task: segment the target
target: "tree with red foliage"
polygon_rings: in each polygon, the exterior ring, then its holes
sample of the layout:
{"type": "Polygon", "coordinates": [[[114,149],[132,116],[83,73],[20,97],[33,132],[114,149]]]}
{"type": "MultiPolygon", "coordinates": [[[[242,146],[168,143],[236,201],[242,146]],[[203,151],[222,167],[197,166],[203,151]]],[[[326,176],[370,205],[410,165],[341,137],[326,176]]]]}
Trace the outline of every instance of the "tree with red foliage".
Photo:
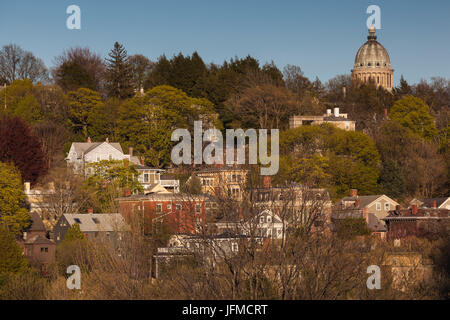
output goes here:
{"type": "Polygon", "coordinates": [[[6,115],[0,116],[0,162],[10,163],[11,161],[20,171],[24,181],[30,181],[33,185],[40,176],[44,175],[47,171],[45,159],[38,136],[35,136],[30,128],[21,118],[6,115]]]}

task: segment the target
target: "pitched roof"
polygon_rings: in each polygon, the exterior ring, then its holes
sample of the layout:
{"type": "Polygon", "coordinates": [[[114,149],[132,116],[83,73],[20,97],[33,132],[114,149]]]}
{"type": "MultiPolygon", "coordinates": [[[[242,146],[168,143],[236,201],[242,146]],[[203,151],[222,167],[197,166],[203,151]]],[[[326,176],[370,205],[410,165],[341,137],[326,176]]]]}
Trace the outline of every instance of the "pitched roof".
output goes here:
{"type": "Polygon", "coordinates": [[[46,229],[45,226],[41,218],[37,212],[31,212],[30,214],[31,220],[31,224],[29,228],[27,230],[28,232],[33,231],[44,231],[45,233],[46,229]]]}
{"type": "Polygon", "coordinates": [[[439,207],[450,197],[442,197],[440,198],[428,198],[418,199],[422,202],[423,202],[421,206],[429,208],[432,208],[433,204],[433,201],[436,201],[436,206],[439,207]]]}
{"type": "MultiPolygon", "coordinates": [[[[90,142],[92,143],[86,142],[73,142],[72,144],[77,154],[80,155],[84,153],[85,155],[96,148],[100,145],[107,142],[90,142]]],[[[110,145],[122,153],[123,153],[122,147],[121,147],[120,143],[110,142],[109,143],[110,145]]]]}
{"type": "Polygon", "coordinates": [[[25,241],[25,244],[55,244],[54,241],[51,240],[41,235],[38,235],[31,237],[25,241]]]}
{"type": "Polygon", "coordinates": [[[349,197],[345,197],[340,201],[349,202],[353,202],[357,199],[359,199],[360,203],[360,208],[363,208],[369,205],[373,202],[381,197],[385,196],[383,195],[370,195],[366,196],[349,197]]]}
{"type": "Polygon", "coordinates": [[[107,231],[111,232],[116,231],[127,231],[128,227],[122,215],[118,213],[110,214],[104,213],[106,214],[65,214],[63,215],[71,226],[76,223],[78,223],[82,232],[88,232],[107,231]]]}

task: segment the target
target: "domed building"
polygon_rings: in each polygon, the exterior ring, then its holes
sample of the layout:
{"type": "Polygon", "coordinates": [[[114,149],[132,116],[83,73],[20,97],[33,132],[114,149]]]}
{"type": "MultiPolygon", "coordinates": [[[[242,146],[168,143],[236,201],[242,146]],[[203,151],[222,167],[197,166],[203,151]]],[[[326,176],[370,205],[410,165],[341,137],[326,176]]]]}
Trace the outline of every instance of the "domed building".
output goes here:
{"type": "Polygon", "coordinates": [[[368,41],[361,46],[358,51],[355,58],[354,68],[352,70],[352,79],[356,81],[367,83],[371,78],[377,86],[381,86],[389,91],[391,91],[393,87],[393,70],[391,66],[389,55],[387,51],[377,40],[376,34],[374,26],[370,26],[369,32],[368,41]]]}

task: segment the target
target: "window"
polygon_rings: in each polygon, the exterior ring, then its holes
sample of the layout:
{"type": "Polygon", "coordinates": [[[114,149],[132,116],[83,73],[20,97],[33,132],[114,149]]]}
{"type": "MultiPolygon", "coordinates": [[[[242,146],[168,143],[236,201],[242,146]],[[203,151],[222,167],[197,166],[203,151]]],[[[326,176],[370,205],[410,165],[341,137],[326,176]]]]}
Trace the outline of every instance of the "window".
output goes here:
{"type": "Polygon", "coordinates": [[[149,181],[149,175],[150,174],[146,173],[144,175],[144,183],[148,183],[149,181]]]}
{"type": "Polygon", "coordinates": [[[385,211],[389,211],[390,209],[390,204],[389,203],[385,203],[384,205],[385,209],[385,211]]]}
{"type": "Polygon", "coordinates": [[[99,224],[100,223],[98,219],[99,218],[92,218],[92,219],[95,224],[99,224]]]}
{"type": "Polygon", "coordinates": [[[160,213],[161,211],[162,213],[162,204],[156,204],[156,212],[160,213]]]}
{"type": "Polygon", "coordinates": [[[201,211],[201,204],[196,204],[196,212],[198,215],[201,211]]]}
{"type": "Polygon", "coordinates": [[[261,216],[260,219],[260,223],[264,223],[265,222],[264,217],[265,216],[261,216]]]}
{"type": "Polygon", "coordinates": [[[48,247],[41,247],[40,250],[42,252],[48,252],[48,247]]]}
{"type": "Polygon", "coordinates": [[[172,209],[172,205],[168,204],[170,205],[167,205],[167,209],[170,210],[172,209]]]}
{"type": "Polygon", "coordinates": [[[81,220],[78,218],[74,218],[75,223],[81,224],[81,220]]]}
{"type": "Polygon", "coordinates": [[[271,216],[267,216],[267,221],[268,223],[272,222],[272,217],[271,216]]]}
{"type": "Polygon", "coordinates": [[[376,204],[376,209],[377,211],[381,211],[381,204],[382,203],[378,202],[376,204]]]}
{"type": "Polygon", "coordinates": [[[238,250],[238,244],[234,242],[232,244],[232,249],[231,247],[232,251],[233,252],[237,252],[238,250]]]}
{"type": "Polygon", "coordinates": [[[239,188],[232,188],[232,195],[234,198],[238,198],[240,196],[240,192],[239,188]]]}
{"type": "Polygon", "coordinates": [[[176,204],[176,210],[181,210],[182,208],[181,204],[176,204]]]}
{"type": "Polygon", "coordinates": [[[112,155],[110,153],[109,155],[109,159],[111,162],[112,158],[112,155]]]}

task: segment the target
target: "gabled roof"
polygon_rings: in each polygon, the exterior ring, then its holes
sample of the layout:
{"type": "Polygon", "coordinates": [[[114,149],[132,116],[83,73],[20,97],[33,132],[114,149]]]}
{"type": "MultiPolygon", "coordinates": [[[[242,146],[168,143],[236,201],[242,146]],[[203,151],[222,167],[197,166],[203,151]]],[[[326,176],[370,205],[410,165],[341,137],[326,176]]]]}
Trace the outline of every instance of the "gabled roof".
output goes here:
{"type": "Polygon", "coordinates": [[[363,208],[368,206],[374,202],[375,201],[382,197],[384,197],[397,204],[397,205],[399,204],[395,201],[384,195],[370,195],[366,196],[349,197],[345,197],[340,201],[347,202],[353,202],[357,200],[355,199],[359,199],[360,203],[360,208],[363,208]]]}
{"type": "Polygon", "coordinates": [[[34,232],[42,231],[46,231],[45,225],[44,225],[42,220],[37,212],[31,212],[30,214],[31,220],[31,224],[29,228],[28,227],[27,232],[36,231],[34,232]]]}
{"type": "Polygon", "coordinates": [[[121,147],[120,143],[110,142],[82,142],[73,142],[72,144],[77,154],[80,155],[84,153],[85,155],[87,154],[99,146],[104,143],[107,143],[116,149],[120,152],[123,153],[122,147],[121,147]]]}
{"type": "Polygon", "coordinates": [[[105,231],[109,232],[120,231],[126,231],[129,229],[122,215],[118,213],[110,214],[104,213],[106,214],[63,214],[64,217],[68,222],[71,226],[78,222],[81,232],[92,232],[105,231]]]}
{"type": "Polygon", "coordinates": [[[450,198],[450,197],[443,197],[439,198],[428,198],[414,199],[410,202],[411,204],[414,200],[418,200],[423,204],[419,205],[428,208],[432,208],[434,200],[435,202],[436,200],[436,207],[439,208],[444,202],[450,198]]]}

